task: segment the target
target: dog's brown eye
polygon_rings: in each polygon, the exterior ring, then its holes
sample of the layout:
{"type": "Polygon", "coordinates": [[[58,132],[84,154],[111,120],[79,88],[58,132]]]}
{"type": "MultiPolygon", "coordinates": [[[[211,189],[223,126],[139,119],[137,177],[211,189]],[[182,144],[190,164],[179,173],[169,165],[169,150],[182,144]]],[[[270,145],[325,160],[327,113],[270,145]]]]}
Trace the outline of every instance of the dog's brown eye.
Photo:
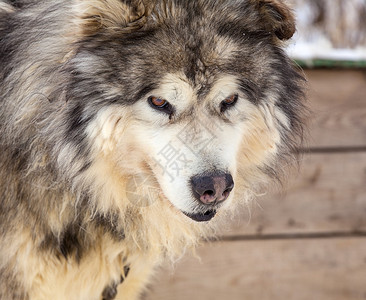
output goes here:
{"type": "Polygon", "coordinates": [[[230,107],[235,105],[238,99],[238,95],[237,94],[233,94],[225,99],[221,102],[221,112],[223,112],[227,110],[230,107]]]}
{"type": "Polygon", "coordinates": [[[230,105],[234,104],[236,101],[238,97],[238,96],[239,95],[236,94],[232,95],[224,100],[225,104],[230,105]]]}
{"type": "Polygon", "coordinates": [[[148,99],[148,104],[149,102],[150,106],[156,110],[160,111],[169,115],[169,118],[172,118],[174,111],[173,106],[166,100],[165,99],[153,96],[150,96],[148,99]]]}
{"type": "Polygon", "coordinates": [[[169,102],[164,99],[157,97],[152,96],[150,97],[149,98],[149,102],[154,106],[158,108],[162,108],[166,105],[169,104],[167,103],[169,102]]]}

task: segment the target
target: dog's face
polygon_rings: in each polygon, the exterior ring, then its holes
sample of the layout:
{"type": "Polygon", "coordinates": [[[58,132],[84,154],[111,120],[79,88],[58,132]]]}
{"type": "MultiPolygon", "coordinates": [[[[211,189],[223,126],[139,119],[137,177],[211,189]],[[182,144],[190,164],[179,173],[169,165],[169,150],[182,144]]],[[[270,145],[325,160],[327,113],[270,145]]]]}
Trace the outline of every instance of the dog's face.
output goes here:
{"type": "Polygon", "coordinates": [[[291,63],[280,48],[280,40],[290,38],[294,30],[293,18],[287,8],[278,1],[263,0],[223,1],[191,1],[175,0],[148,2],[141,16],[132,6],[122,5],[129,14],[124,21],[132,26],[118,24],[116,15],[111,16],[101,11],[100,24],[90,33],[86,28],[95,20],[83,16],[87,27],[82,27],[85,35],[71,63],[75,76],[74,82],[79,82],[70,93],[86,94],[96,99],[85,104],[84,111],[92,111],[91,106],[100,108],[97,113],[90,117],[86,131],[96,159],[102,157],[111,166],[108,172],[131,178],[140,177],[151,178],[144,184],[150,184],[177,209],[196,221],[209,221],[221,206],[229,205],[235,190],[249,188],[271,172],[280,156],[287,153],[293,145],[293,138],[298,133],[299,123],[301,90],[298,76],[291,63]]]}
{"type": "Polygon", "coordinates": [[[242,113],[251,109],[246,96],[240,90],[233,76],[222,74],[204,94],[200,95],[200,88],[191,83],[183,73],[166,74],[157,86],[132,107],[133,115],[138,117],[137,126],[140,130],[136,134],[136,148],[145,149],[145,160],[158,182],[164,195],[178,208],[197,221],[205,221],[213,217],[217,208],[221,206],[228,198],[234,187],[234,179],[236,175],[238,153],[245,129],[245,118],[250,116],[242,113]]]}

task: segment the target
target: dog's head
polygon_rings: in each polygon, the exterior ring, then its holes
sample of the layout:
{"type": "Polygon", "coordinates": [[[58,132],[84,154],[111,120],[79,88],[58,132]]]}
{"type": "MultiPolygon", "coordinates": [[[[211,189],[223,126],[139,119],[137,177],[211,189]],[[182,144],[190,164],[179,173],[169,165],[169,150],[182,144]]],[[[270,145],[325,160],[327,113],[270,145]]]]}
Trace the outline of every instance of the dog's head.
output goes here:
{"type": "Polygon", "coordinates": [[[77,48],[69,62],[73,77],[67,95],[73,102],[78,111],[78,117],[84,127],[74,126],[73,130],[86,132],[91,149],[92,161],[104,161],[94,168],[102,174],[102,182],[111,181],[115,187],[120,178],[139,178],[139,182],[150,185],[186,215],[196,221],[209,221],[221,206],[229,205],[235,190],[238,195],[269,176],[276,176],[273,171],[280,158],[292,151],[301,128],[301,78],[281,48],[283,40],[289,39],[295,31],[294,20],[290,11],[280,0],[210,0],[190,1],[186,0],[126,1],[114,0],[98,1],[80,0],[74,10],[78,16],[76,23],[77,48]]]}

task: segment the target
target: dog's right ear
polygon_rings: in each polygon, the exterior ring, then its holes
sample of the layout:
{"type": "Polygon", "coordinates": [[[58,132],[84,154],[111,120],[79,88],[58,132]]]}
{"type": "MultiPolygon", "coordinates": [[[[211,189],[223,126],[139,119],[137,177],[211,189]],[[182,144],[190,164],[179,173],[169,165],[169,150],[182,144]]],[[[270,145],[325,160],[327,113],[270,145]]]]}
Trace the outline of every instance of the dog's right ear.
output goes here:
{"type": "Polygon", "coordinates": [[[154,4],[154,0],[132,0],[128,1],[116,0],[76,0],[76,4],[74,5],[74,9],[76,17],[75,21],[79,37],[91,36],[103,30],[119,30],[129,32],[142,27],[146,22],[146,17],[150,14],[154,4]]]}
{"type": "Polygon", "coordinates": [[[287,40],[292,37],[296,30],[295,19],[291,10],[282,0],[249,0],[253,4],[260,15],[261,21],[263,26],[266,31],[272,32],[281,40],[287,40]]]}

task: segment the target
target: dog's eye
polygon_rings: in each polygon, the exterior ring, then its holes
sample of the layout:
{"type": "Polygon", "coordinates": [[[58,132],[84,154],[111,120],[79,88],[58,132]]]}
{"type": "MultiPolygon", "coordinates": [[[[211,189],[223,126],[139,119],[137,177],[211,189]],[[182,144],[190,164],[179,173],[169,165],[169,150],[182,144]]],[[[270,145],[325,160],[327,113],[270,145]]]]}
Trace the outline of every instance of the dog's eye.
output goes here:
{"type": "Polygon", "coordinates": [[[150,98],[149,96],[149,101],[154,107],[158,108],[162,108],[168,104],[168,103],[169,102],[164,99],[152,96],[150,98]]]}
{"type": "Polygon", "coordinates": [[[226,111],[229,108],[235,105],[238,99],[238,95],[237,94],[233,94],[225,99],[221,102],[221,111],[222,113],[226,111]]]}
{"type": "Polygon", "coordinates": [[[171,117],[174,111],[172,105],[166,100],[165,99],[153,96],[148,97],[148,101],[151,107],[155,109],[166,113],[170,115],[170,117],[171,117]]]}

